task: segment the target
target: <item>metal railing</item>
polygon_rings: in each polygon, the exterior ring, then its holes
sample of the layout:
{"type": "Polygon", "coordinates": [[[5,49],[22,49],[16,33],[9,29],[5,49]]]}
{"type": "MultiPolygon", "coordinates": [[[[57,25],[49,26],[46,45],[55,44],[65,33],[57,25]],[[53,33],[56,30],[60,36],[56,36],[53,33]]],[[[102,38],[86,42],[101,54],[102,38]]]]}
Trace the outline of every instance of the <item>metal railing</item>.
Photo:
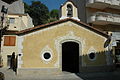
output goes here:
{"type": "Polygon", "coordinates": [[[120,0],[86,0],[87,3],[86,4],[99,3],[103,4],[103,3],[111,5],[116,5],[120,6],[120,0]]]}

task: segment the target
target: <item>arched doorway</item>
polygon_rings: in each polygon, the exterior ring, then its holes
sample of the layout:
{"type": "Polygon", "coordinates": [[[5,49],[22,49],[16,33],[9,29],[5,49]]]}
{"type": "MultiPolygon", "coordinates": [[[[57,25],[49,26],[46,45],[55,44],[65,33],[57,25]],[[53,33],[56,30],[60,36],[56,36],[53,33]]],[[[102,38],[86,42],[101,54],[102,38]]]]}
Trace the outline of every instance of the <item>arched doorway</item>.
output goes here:
{"type": "Polygon", "coordinates": [[[66,71],[74,73],[78,73],[79,71],[79,44],[75,42],[71,41],[67,42],[62,43],[62,71],[66,71]]]}

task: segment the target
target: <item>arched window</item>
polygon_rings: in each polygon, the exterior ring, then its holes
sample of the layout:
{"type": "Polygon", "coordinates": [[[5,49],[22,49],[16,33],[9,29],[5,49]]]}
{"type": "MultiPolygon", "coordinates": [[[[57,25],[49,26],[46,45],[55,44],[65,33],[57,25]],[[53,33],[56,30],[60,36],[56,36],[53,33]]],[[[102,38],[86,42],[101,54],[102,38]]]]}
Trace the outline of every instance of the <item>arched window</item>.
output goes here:
{"type": "Polygon", "coordinates": [[[67,9],[68,13],[67,11],[67,17],[73,17],[73,8],[71,4],[69,4],[67,5],[67,9]]]}

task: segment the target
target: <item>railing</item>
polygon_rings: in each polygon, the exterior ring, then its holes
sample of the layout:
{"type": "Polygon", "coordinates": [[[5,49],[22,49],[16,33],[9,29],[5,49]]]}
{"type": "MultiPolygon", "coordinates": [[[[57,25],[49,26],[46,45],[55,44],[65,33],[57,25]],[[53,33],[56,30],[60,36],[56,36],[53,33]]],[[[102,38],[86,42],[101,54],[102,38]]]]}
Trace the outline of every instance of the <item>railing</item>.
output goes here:
{"type": "Polygon", "coordinates": [[[94,0],[94,2],[105,2],[105,0],[94,0]]]}
{"type": "Polygon", "coordinates": [[[104,0],[86,0],[87,4],[98,2],[104,2],[104,0]]]}
{"type": "Polygon", "coordinates": [[[120,6],[120,0],[111,0],[111,5],[116,5],[120,6]]]}
{"type": "MultiPolygon", "coordinates": [[[[96,3],[109,5],[111,8],[113,5],[120,6],[120,0],[85,0],[88,2],[86,3],[87,5],[92,4],[96,3]]],[[[91,5],[91,6],[92,6],[93,5],[91,5]]]]}
{"type": "Polygon", "coordinates": [[[112,35],[113,39],[118,40],[120,40],[120,32],[112,32],[112,35]]]}
{"type": "Polygon", "coordinates": [[[118,24],[116,23],[120,24],[120,15],[108,13],[102,12],[96,12],[96,13],[89,17],[88,19],[88,23],[91,23],[97,21],[101,21],[108,22],[110,24],[118,24]]]}

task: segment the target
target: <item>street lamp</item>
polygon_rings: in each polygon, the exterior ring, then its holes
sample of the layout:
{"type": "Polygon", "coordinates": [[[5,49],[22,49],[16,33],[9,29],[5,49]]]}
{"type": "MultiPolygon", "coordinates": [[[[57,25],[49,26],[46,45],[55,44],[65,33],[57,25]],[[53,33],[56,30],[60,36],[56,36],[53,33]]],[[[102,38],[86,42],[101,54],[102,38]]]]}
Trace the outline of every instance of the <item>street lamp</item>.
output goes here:
{"type": "Polygon", "coordinates": [[[7,14],[8,8],[6,8],[3,4],[1,11],[2,14],[1,19],[0,32],[0,67],[4,66],[2,65],[2,61],[3,63],[1,52],[1,45],[3,33],[7,28],[7,26],[4,27],[4,24],[5,14],[7,14]]]}

